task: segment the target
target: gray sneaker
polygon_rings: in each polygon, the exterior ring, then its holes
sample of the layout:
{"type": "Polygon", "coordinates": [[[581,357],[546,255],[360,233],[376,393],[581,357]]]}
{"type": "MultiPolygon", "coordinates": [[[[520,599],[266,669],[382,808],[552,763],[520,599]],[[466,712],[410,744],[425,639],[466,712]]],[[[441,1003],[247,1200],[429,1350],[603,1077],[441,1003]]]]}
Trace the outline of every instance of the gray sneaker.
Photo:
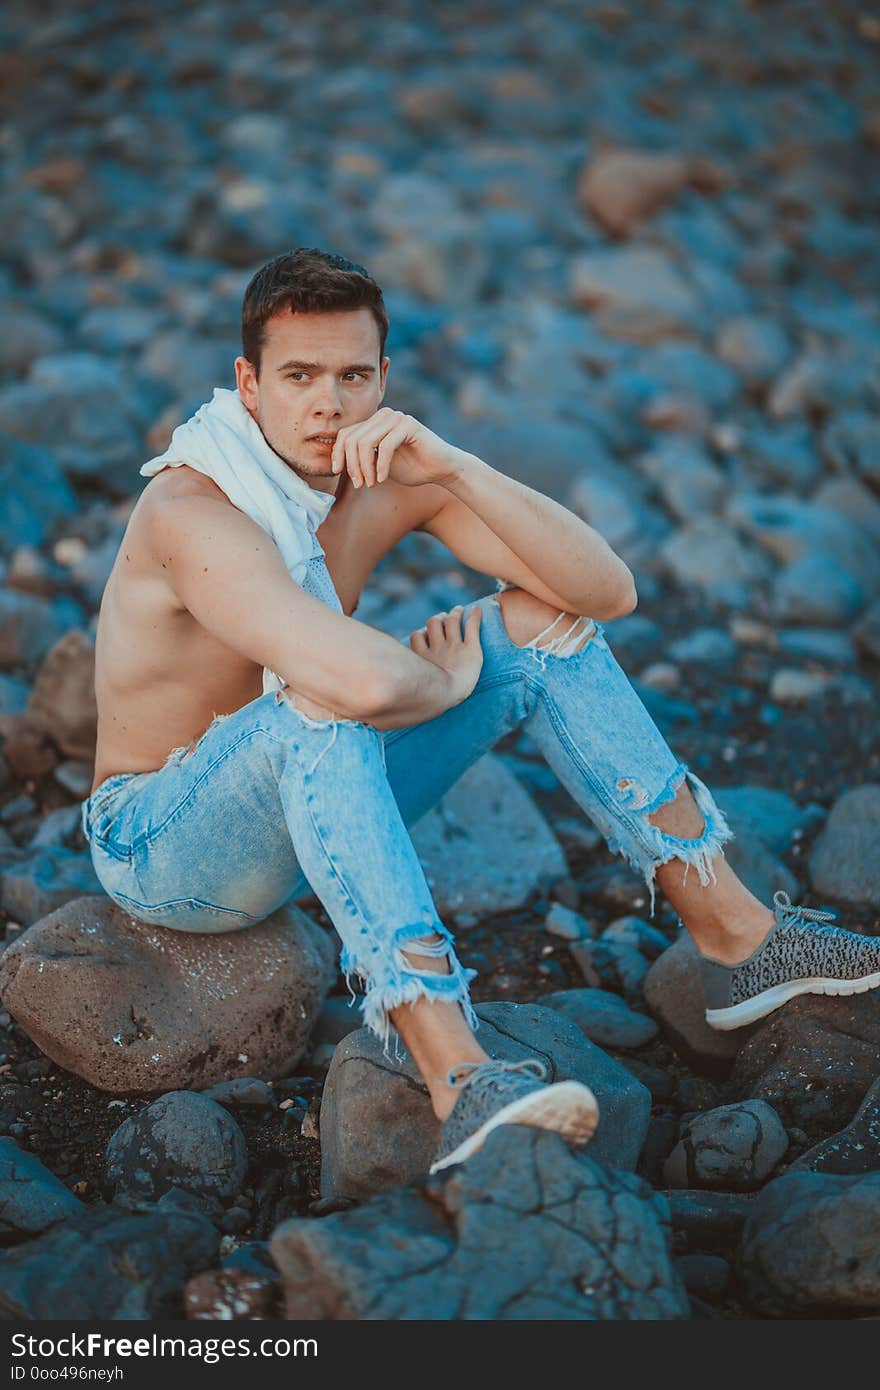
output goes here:
{"type": "Polygon", "coordinates": [[[728,1032],[764,1017],[795,996],[805,994],[850,995],[880,987],[880,940],[827,925],[837,917],[836,912],[795,906],[784,891],[774,893],[775,922],[764,942],[746,960],[731,966],[700,956],[700,972],[706,1006],[705,1019],[712,1028],[728,1032]]]}
{"type": "Polygon", "coordinates": [[[449,1070],[446,1080],[448,1085],[462,1089],[443,1125],[440,1145],[429,1170],[430,1174],[463,1161],[479,1150],[492,1130],[504,1124],[522,1124],[556,1131],[571,1144],[581,1146],[591,1138],[598,1124],[599,1113],[595,1096],[586,1085],[571,1080],[545,1085],[547,1069],[538,1058],[529,1058],[519,1062],[490,1061],[479,1063],[463,1063],[449,1070]],[[523,1074],[529,1068],[536,1070],[541,1079],[523,1074]]]}

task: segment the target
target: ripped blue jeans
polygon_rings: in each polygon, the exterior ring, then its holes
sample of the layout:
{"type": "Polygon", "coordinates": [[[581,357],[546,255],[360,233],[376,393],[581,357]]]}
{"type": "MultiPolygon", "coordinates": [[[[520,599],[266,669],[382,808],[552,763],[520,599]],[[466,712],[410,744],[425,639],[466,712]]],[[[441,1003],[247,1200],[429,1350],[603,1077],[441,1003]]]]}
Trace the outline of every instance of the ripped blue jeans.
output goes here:
{"type": "Polygon", "coordinates": [[[246,929],[312,887],[342,940],[341,966],[350,989],[352,974],[363,979],[362,1022],[383,1041],[386,1057],[392,1028],[388,1011],[420,998],[458,1002],[471,1029],[479,1028],[467,988],[477,972],[461,967],[450,932],[440,920],[407,828],[434,806],[467,769],[513,729],[526,728],[555,774],[610,845],[646,878],[654,916],[656,867],[676,857],[696,867],[702,884],[715,877],[709,860],[733,834],[705,784],[675,757],[609,648],[602,625],[585,618],[580,629],[553,632],[563,615],[524,647],[509,637],[496,594],[480,598],[483,663],[479,680],[468,699],[432,720],[383,732],[354,719],[311,720],[280,691],[270,691],[229,715],[218,716],[191,748],[173,750],[159,770],[110,776],[82,805],[82,823],[98,878],[111,900],[142,922],[196,933],[246,929]],[[706,823],[699,838],[683,839],[664,833],[647,818],[675,796],[685,778],[706,823]],[[448,974],[418,970],[409,953],[447,958],[448,974]]]}

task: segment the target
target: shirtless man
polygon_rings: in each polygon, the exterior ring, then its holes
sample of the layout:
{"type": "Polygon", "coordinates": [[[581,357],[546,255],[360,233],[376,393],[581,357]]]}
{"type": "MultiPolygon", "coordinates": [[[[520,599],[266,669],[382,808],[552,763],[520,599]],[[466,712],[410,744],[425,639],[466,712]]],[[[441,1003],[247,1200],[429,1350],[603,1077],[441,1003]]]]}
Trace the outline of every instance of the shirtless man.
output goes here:
{"type": "Polygon", "coordinates": [[[806,909],[765,906],[740,882],[719,850],[731,833],[705,785],[671,753],[612,655],[601,626],[636,607],[634,576],[599,533],[564,507],[439,437],[413,417],[383,405],[390,363],[381,291],[360,266],[304,247],[263,266],[245,291],[242,354],[234,361],[239,396],[276,455],[315,491],[336,496],[318,535],[341,611],[292,580],[271,537],[204,475],[183,465],[152,477],[134,507],[101,603],[96,648],[98,734],[93,795],[83,809],[96,869],[108,893],[137,918],[183,930],[231,930],[259,921],[308,881],[343,937],[343,969],[365,981],[364,1022],[387,1041],[392,1024],[418,1065],[445,1133],[433,1170],[468,1156],[499,1121],[544,1125],[582,1144],[596,1126],[596,1105],[586,1086],[545,1084],[522,1063],[495,1064],[475,1038],[476,1020],[450,933],[437,918],[406,828],[506,731],[525,724],[570,791],[615,847],[662,889],[703,956],[710,1021],[723,1028],[749,1022],[822,977],[840,993],[880,984],[880,944],[805,919],[806,909]],[[510,586],[461,612],[436,614],[404,644],[352,617],[377,561],[413,529],[432,533],[463,563],[510,586]],[[284,677],[285,691],[263,694],[263,666],[284,677]]]}

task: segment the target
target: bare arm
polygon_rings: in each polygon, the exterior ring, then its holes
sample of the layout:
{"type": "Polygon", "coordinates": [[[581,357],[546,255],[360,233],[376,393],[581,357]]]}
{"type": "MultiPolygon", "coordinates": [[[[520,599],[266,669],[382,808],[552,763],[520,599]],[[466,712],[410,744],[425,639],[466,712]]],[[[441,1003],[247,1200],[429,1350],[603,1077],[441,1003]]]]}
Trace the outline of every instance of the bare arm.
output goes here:
{"type": "Polygon", "coordinates": [[[551,605],[604,622],[633,611],[637,601],[632,572],[598,532],[558,502],[494,469],[475,456],[456,451],[458,466],[443,485],[430,485],[424,489],[431,510],[420,527],[439,538],[458,559],[474,569],[518,585],[551,605]]]}
{"type": "Polygon", "coordinates": [[[148,531],[152,552],[178,599],[202,626],[234,650],[278,673],[298,693],[343,717],[371,723],[380,729],[427,721],[466,698],[479,673],[461,669],[466,663],[452,661],[450,670],[428,661],[386,634],[335,611],[305,591],[289,576],[275,542],[253,521],[237,509],[212,498],[190,495],[157,504],[149,514],[148,531]]]}

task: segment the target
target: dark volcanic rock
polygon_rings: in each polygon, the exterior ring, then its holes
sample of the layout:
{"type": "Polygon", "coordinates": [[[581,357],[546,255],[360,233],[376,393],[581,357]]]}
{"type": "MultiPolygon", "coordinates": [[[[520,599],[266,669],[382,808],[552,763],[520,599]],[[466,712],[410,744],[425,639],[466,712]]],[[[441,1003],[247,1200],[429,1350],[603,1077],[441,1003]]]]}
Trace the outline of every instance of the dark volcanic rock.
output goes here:
{"type": "Polygon", "coordinates": [[[270,1240],[271,1253],[283,1276],[287,1319],[578,1319],[589,1320],[687,1317],[687,1296],[670,1260],[667,1204],[637,1177],[604,1168],[584,1155],[574,1155],[558,1135],[525,1127],[504,1127],[491,1133],[483,1148],[442,1182],[439,1177],[376,1197],[360,1208],[316,1221],[290,1220],[277,1227],[270,1240]]]}
{"type": "Polygon", "coordinates": [[[710,1188],[726,1191],[748,1191],[762,1186],[788,1149],[788,1137],[775,1111],[765,1101],[753,1100],[736,1105],[724,1106],[692,1117],[684,1127],[681,1138],[664,1165],[663,1175],[666,1186],[685,1188],[710,1188]]]}
{"type": "Polygon", "coordinates": [[[880,1078],[869,1090],[852,1121],[841,1131],[820,1142],[798,1158],[788,1171],[809,1171],[848,1175],[855,1175],[880,1170],[880,1078]]]}
{"type": "Polygon", "coordinates": [[[41,1232],[83,1210],[83,1204],[31,1153],[22,1149],[10,1138],[0,1138],[0,1232],[5,1238],[10,1235],[23,1237],[41,1232]]]}
{"type": "Polygon", "coordinates": [[[180,1316],[180,1290],[186,1279],[212,1263],[220,1240],[211,1221],[197,1212],[175,1208],[164,1211],[124,1211],[101,1206],[81,1213],[22,1246],[0,1255],[0,1317],[36,1320],[86,1320],[147,1319],[180,1316]]]}
{"type": "Polygon", "coordinates": [[[248,1167],[245,1139],[237,1123],[222,1106],[198,1094],[181,1091],[165,1094],[137,1114],[126,1119],[114,1133],[107,1148],[105,1178],[113,1192],[156,1200],[175,1187],[205,1198],[223,1201],[239,1194],[248,1167]]]}
{"type": "Polygon", "coordinates": [[[880,1173],[848,1176],[798,1172],[784,1175],[766,1187],[757,1199],[743,1233],[739,1259],[741,1280],[751,1304],[766,1316],[783,1317],[849,1313],[874,1314],[880,1305],[880,1173]]]}
{"type": "MultiPolygon", "coordinates": [[[[322,1152],[321,1191],[324,1198],[344,1196],[358,1200],[406,1183],[427,1171],[439,1143],[440,1127],[415,1064],[401,1044],[401,1061],[395,1064],[384,1058],[377,1038],[364,1029],[339,1042],[324,1085],[320,1121],[322,1152]]],[[[568,1079],[583,1081],[595,1092],[600,1111],[599,1126],[588,1148],[593,1159],[624,1169],[634,1169],[646,1134],[651,1105],[650,1092],[624,1067],[587,1040],[575,1024],[555,1011],[536,1004],[491,1003],[476,1006],[481,1025],[476,1036],[491,1057],[517,1061],[535,1055],[547,1065],[549,1082],[568,1079]]]]}
{"type": "Polygon", "coordinates": [[[760,1097],[773,1106],[787,1126],[798,1126],[815,1137],[833,1132],[847,1124],[880,1071],[880,1009],[876,992],[846,997],[799,996],[758,1024],[740,1051],[731,1079],[731,1092],[740,1097],[760,1097]]]}
{"type": "Polygon", "coordinates": [[[725,1076],[743,1041],[744,1031],[722,1032],[712,1029],[705,1021],[705,1003],[699,972],[698,955],[690,937],[685,933],[653,963],[646,978],[644,992],[647,1007],[670,1043],[696,1070],[711,1076],[725,1076]]]}

